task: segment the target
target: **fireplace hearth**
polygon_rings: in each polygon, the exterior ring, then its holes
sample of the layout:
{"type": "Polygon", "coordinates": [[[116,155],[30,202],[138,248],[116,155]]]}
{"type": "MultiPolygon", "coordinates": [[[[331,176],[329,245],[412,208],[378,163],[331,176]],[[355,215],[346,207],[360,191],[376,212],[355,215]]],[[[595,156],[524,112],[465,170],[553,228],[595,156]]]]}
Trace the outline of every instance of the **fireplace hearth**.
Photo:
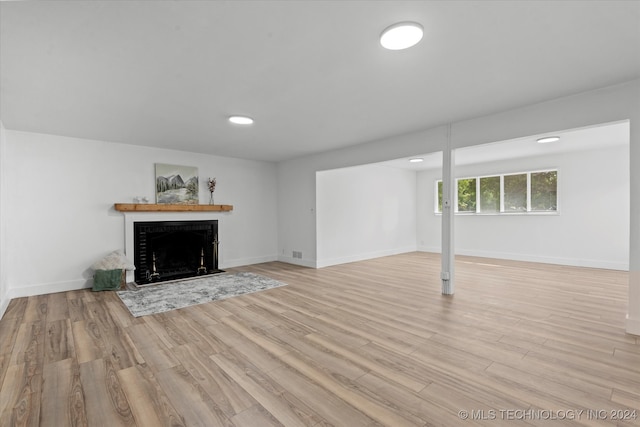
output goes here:
{"type": "Polygon", "coordinates": [[[218,220],[205,220],[203,221],[167,221],[133,222],[134,240],[134,263],[136,267],[134,278],[136,284],[141,285],[223,272],[218,267],[218,220]]]}

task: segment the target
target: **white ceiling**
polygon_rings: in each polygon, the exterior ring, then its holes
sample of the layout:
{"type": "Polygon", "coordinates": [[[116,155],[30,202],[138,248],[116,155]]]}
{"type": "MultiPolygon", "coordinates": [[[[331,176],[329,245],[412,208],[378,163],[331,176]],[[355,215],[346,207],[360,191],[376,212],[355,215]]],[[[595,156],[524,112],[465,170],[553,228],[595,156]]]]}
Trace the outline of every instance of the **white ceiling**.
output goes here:
{"type": "Polygon", "coordinates": [[[626,81],[640,77],[640,1],[482,1],[112,1],[0,2],[0,120],[10,129],[167,148],[225,156],[277,161],[375,140],[626,81]],[[378,44],[378,36],[388,25],[404,20],[421,22],[426,34],[418,45],[405,51],[387,51],[378,44]],[[248,129],[227,123],[226,116],[246,113],[256,120],[248,129]]]}
{"type": "MultiPolygon", "coordinates": [[[[459,166],[505,160],[525,157],[548,156],[569,152],[595,150],[607,147],[622,146],[629,146],[630,140],[630,129],[629,120],[583,128],[567,130],[540,135],[533,135],[510,140],[478,145],[455,150],[455,164],[459,166]],[[557,136],[561,139],[556,142],[544,144],[537,143],[537,139],[547,136],[557,136]]],[[[429,153],[378,163],[378,165],[416,171],[431,169],[440,169],[442,165],[442,152],[429,153]],[[421,163],[410,163],[409,158],[423,158],[421,163]]]]}

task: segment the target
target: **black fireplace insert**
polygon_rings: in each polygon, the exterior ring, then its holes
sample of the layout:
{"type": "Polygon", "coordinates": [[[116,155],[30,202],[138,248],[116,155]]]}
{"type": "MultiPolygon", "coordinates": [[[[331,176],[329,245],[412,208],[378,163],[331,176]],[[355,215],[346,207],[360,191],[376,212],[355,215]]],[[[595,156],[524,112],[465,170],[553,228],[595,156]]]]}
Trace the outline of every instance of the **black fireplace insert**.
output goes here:
{"type": "Polygon", "coordinates": [[[170,221],[134,222],[134,246],[135,282],[139,285],[211,274],[222,272],[218,267],[218,220],[200,220],[198,221],[170,221]]]}

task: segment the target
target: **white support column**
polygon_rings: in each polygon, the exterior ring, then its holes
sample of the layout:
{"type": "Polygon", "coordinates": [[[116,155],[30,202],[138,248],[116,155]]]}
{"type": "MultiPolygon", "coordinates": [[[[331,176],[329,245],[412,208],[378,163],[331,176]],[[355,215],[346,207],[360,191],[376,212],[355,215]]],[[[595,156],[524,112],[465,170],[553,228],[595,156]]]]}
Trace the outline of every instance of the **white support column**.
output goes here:
{"type": "Polygon", "coordinates": [[[628,296],[628,304],[626,320],[626,333],[640,336],[640,169],[636,166],[640,164],[640,111],[631,119],[630,126],[630,215],[630,248],[628,296]]]}
{"type": "Polygon", "coordinates": [[[455,256],[454,243],[454,199],[455,181],[454,174],[455,154],[451,147],[451,125],[448,125],[447,131],[446,146],[443,151],[442,184],[443,197],[442,206],[442,248],[441,261],[442,265],[441,269],[442,291],[443,295],[454,295],[454,260],[455,256]]]}

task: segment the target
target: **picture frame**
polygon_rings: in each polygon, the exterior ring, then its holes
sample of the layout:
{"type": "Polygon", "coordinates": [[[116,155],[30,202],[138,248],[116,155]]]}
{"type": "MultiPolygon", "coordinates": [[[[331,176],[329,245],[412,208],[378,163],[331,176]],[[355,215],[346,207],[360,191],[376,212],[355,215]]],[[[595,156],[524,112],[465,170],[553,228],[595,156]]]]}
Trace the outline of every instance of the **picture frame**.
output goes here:
{"type": "Polygon", "coordinates": [[[197,167],[157,163],[155,167],[156,199],[156,204],[199,204],[199,188],[198,171],[197,167]]]}

